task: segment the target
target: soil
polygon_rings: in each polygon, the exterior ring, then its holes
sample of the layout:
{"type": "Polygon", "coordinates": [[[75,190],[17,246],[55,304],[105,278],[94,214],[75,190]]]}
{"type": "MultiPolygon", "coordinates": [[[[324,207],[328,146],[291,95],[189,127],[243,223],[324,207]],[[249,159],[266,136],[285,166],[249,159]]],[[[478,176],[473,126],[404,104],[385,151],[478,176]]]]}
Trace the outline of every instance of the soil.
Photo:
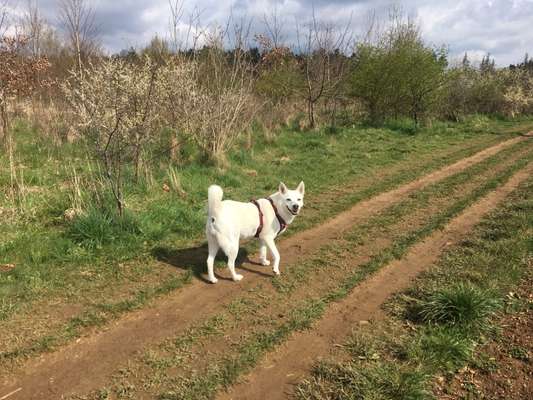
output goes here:
{"type": "Polygon", "coordinates": [[[384,315],[380,307],[392,294],[407,289],[414,278],[421,272],[431,267],[438,258],[444,248],[462,240],[487,213],[494,209],[522,182],[530,176],[533,171],[533,164],[528,167],[515,174],[508,182],[468,208],[453,220],[442,230],[435,232],[422,242],[416,245],[400,260],[394,261],[355,288],[346,299],[330,306],[322,319],[309,330],[296,333],[280,347],[265,358],[262,363],[243,379],[242,383],[236,385],[227,392],[219,394],[218,399],[263,399],[273,400],[288,398],[295,384],[300,382],[316,361],[329,355],[332,348],[343,341],[357,325],[365,321],[382,319],[384,315]]]}
{"type": "MultiPolygon", "coordinates": [[[[136,312],[131,313],[107,326],[102,330],[85,336],[55,352],[46,354],[30,361],[13,373],[0,378],[0,398],[21,388],[8,399],[56,399],[74,392],[88,392],[103,385],[117,367],[146,347],[183,331],[192,324],[213,315],[236,296],[271,274],[270,270],[247,261],[243,265],[248,270],[243,281],[238,284],[229,281],[226,269],[222,273],[222,278],[217,285],[211,286],[200,280],[136,312]]],[[[459,172],[515,143],[527,139],[520,137],[496,145],[398,188],[361,202],[321,225],[300,233],[280,242],[278,247],[282,255],[282,266],[302,261],[320,247],[341,237],[343,232],[378,212],[398,202],[414,191],[459,172]]],[[[332,306],[325,318],[325,322],[320,322],[317,332],[322,332],[323,338],[313,333],[306,348],[291,340],[275,354],[283,354],[283,349],[291,349],[295,346],[304,353],[290,353],[302,371],[332,339],[349,327],[350,322],[375,316],[381,302],[390,294],[404,287],[416,273],[417,269],[431,261],[435,249],[434,244],[428,248],[420,248],[406,274],[397,274],[395,268],[390,266],[362,285],[349,298],[349,315],[345,314],[344,302],[332,306]]],[[[523,172],[517,174],[508,184],[494,192],[478,204],[462,221],[463,231],[473,225],[470,221],[480,217],[506,195],[513,183],[517,183],[524,176],[523,172]]],[[[175,266],[203,265],[206,251],[204,247],[176,251],[167,258],[175,266]]],[[[271,385],[272,393],[268,399],[278,398],[274,393],[284,393],[290,380],[283,372],[287,370],[279,367],[282,360],[272,371],[278,378],[283,378],[276,388],[271,385]]],[[[254,396],[266,392],[256,391],[249,398],[265,398],[254,396]]],[[[445,231],[438,234],[454,235],[454,231],[445,231]]],[[[449,241],[441,238],[439,246],[445,245],[449,241]]],[[[288,362],[288,372],[294,368],[288,362]]]]}
{"type": "MultiPolygon", "coordinates": [[[[476,357],[482,357],[490,362],[490,367],[483,368],[472,366],[465,367],[448,382],[442,377],[435,382],[435,394],[437,398],[445,400],[456,400],[468,398],[498,400],[518,400],[533,399],[533,277],[532,273],[522,284],[516,293],[510,293],[508,297],[519,300],[524,304],[523,309],[515,313],[507,314],[496,323],[502,329],[501,336],[478,349],[476,357]]],[[[533,255],[530,259],[530,265],[533,269],[533,255]]]]}
{"type": "MultiPolygon", "coordinates": [[[[153,251],[154,257],[148,257],[143,260],[135,260],[135,266],[127,264],[119,264],[122,278],[111,284],[98,278],[91,284],[93,274],[98,275],[98,271],[87,270],[79,272],[79,279],[84,279],[86,286],[75,294],[65,297],[65,293],[61,292],[50,294],[33,302],[26,303],[12,316],[3,322],[3,327],[0,331],[0,342],[3,346],[0,352],[19,355],[0,366],[0,375],[13,370],[13,366],[23,362],[31,356],[24,354],[24,350],[33,348],[43,338],[57,335],[72,318],[94,310],[95,305],[106,303],[111,299],[114,303],[131,298],[133,294],[145,288],[159,286],[161,282],[184,274],[189,271],[177,267],[187,267],[187,265],[174,265],[167,261],[168,249],[160,248],[153,251]],[[151,272],[132,278],[121,279],[131,273],[131,267],[143,267],[151,272]]],[[[360,193],[373,187],[376,181],[386,181],[410,171],[415,167],[431,166],[436,160],[459,159],[459,154],[471,154],[505,140],[502,136],[496,136],[490,140],[485,137],[470,140],[466,143],[458,143],[431,153],[425,153],[415,160],[411,156],[385,168],[375,170],[371,173],[348,182],[318,193],[309,193],[305,210],[305,218],[299,219],[297,223],[301,231],[322,222],[316,219],[316,215],[323,215],[322,209],[337,209],[339,204],[353,205],[356,201],[349,198],[355,193],[360,193]]],[[[77,327],[81,337],[90,331],[94,333],[94,327],[77,327]]],[[[57,349],[72,339],[61,339],[53,345],[57,349]]],[[[203,260],[199,259],[197,275],[204,270],[203,260]]],[[[45,350],[38,350],[30,355],[34,357],[45,350]]],[[[291,227],[286,236],[297,233],[291,227]]],[[[7,265],[6,268],[15,268],[15,265],[7,265]]]]}

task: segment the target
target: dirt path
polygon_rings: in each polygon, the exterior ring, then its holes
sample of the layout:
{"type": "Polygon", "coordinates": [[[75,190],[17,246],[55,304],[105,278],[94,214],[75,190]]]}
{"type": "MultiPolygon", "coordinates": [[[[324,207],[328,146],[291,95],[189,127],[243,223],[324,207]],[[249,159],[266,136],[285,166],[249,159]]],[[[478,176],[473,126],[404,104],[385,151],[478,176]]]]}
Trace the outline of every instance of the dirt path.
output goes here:
{"type": "MultiPolygon", "coordinates": [[[[111,324],[102,331],[80,339],[55,352],[44,355],[27,363],[16,376],[6,376],[1,378],[0,398],[4,395],[20,388],[10,399],[56,399],[73,392],[83,393],[103,385],[116,368],[147,346],[184,331],[190,325],[215,313],[242,291],[255,285],[270,274],[270,270],[246,262],[245,279],[239,284],[222,280],[214,287],[198,281],[142,310],[134,312],[111,324]]],[[[479,162],[520,141],[529,139],[518,137],[496,145],[398,188],[358,203],[348,211],[342,213],[321,225],[300,233],[280,242],[279,247],[282,257],[282,267],[302,260],[319,247],[336,239],[346,230],[376,213],[398,202],[414,191],[459,172],[473,164],[479,162]]],[[[204,262],[205,249],[189,249],[173,263],[185,263],[204,262]]]]}
{"type": "Polygon", "coordinates": [[[392,262],[354,289],[350,295],[342,301],[331,305],[322,319],[310,330],[297,333],[275,351],[267,356],[259,366],[243,379],[243,383],[234,386],[227,392],[219,395],[219,400],[257,399],[266,399],[270,400],[285,399],[289,396],[294,384],[299,383],[317,360],[329,354],[334,345],[343,341],[360,322],[383,317],[380,307],[392,294],[407,288],[418,274],[427,269],[437,261],[444,248],[464,238],[485,215],[494,209],[522,182],[533,174],[533,163],[524,169],[515,174],[507,183],[489,194],[468,208],[455,218],[443,229],[435,232],[422,242],[413,246],[403,258],[392,262]]]}

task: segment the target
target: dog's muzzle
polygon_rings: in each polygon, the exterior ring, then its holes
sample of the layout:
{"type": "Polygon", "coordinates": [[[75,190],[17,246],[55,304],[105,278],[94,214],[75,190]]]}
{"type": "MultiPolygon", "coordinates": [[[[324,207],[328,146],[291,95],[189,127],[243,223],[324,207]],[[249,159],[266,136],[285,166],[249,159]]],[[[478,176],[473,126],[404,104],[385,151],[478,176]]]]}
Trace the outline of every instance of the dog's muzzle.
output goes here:
{"type": "Polygon", "coordinates": [[[297,215],[299,211],[299,207],[298,205],[294,205],[293,204],[292,209],[288,207],[287,208],[292,215],[297,215]]]}

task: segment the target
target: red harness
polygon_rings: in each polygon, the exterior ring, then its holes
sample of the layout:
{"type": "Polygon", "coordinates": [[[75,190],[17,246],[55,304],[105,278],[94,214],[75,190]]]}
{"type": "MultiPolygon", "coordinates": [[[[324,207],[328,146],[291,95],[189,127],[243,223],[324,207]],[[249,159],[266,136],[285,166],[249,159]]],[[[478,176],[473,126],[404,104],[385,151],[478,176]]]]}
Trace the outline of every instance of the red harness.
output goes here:
{"type": "MultiPolygon", "coordinates": [[[[276,236],[276,237],[280,234],[287,228],[287,224],[278,212],[277,208],[272,200],[269,196],[268,200],[272,207],[278,221],[280,228],[276,236]]],[[[264,224],[264,216],[262,211],[257,200],[254,199],[250,201],[257,207],[259,215],[259,225],[256,232],[255,237],[259,239],[259,236],[262,231],[264,224]]]]}

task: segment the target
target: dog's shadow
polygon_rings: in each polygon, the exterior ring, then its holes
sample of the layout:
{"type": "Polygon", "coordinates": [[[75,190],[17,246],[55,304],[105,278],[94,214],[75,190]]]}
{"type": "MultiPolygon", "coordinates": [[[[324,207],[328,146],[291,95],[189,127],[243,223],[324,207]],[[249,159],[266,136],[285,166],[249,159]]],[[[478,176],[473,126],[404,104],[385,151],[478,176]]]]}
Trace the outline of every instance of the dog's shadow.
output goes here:
{"type": "MultiPolygon", "coordinates": [[[[166,247],[157,247],[152,250],[152,255],[158,260],[179,269],[192,272],[193,276],[204,282],[209,283],[205,276],[206,270],[206,262],[208,251],[206,242],[200,246],[181,249],[174,249],[166,247]]],[[[247,271],[254,272],[267,276],[271,276],[270,275],[249,269],[242,265],[246,262],[257,266],[257,263],[249,259],[249,251],[245,248],[240,248],[235,265],[247,271]]],[[[227,258],[220,250],[215,260],[227,263],[227,258]]],[[[217,274],[221,279],[231,280],[229,278],[221,277],[217,274]]]]}

